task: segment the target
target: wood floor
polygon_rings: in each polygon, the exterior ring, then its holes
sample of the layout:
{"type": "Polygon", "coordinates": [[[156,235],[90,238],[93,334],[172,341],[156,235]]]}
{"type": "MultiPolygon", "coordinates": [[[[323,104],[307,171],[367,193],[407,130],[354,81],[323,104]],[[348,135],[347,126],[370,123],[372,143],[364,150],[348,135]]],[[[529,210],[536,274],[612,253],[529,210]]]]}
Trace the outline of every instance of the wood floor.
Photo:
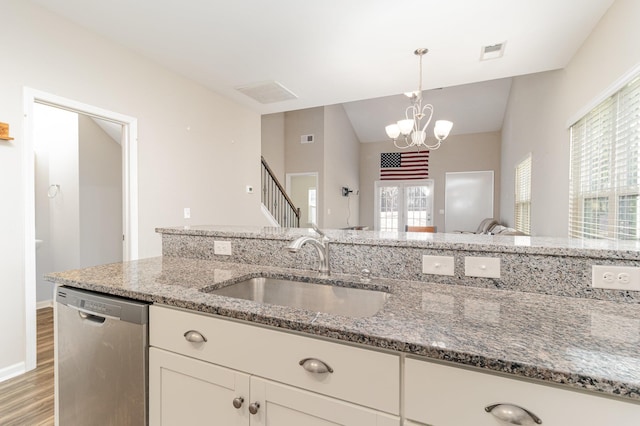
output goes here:
{"type": "Polygon", "coordinates": [[[20,376],[0,383],[0,426],[35,426],[54,425],[54,350],[53,327],[53,308],[45,308],[37,310],[37,369],[20,376]]]}

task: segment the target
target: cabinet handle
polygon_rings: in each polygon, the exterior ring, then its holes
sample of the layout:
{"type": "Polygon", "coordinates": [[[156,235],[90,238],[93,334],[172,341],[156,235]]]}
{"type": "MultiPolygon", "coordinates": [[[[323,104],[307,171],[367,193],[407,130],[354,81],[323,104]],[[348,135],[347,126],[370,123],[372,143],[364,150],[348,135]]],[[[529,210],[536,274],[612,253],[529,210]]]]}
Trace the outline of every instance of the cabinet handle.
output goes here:
{"type": "Polygon", "coordinates": [[[249,405],[249,410],[250,414],[254,415],[257,414],[258,411],[260,407],[260,405],[258,402],[254,402],[249,405]]]}
{"type": "Polygon", "coordinates": [[[238,397],[234,398],[232,403],[233,403],[234,408],[239,409],[242,407],[244,400],[245,399],[241,397],[238,397]]]}
{"type": "Polygon", "coordinates": [[[531,419],[537,424],[542,424],[542,420],[530,411],[516,405],[499,403],[501,404],[493,404],[485,407],[485,411],[492,414],[498,419],[514,425],[527,425],[531,419]]]}
{"type": "Polygon", "coordinates": [[[200,343],[207,342],[207,339],[199,332],[194,330],[190,330],[184,333],[184,335],[185,339],[190,342],[195,343],[200,343]]]}
{"type": "Polygon", "coordinates": [[[301,365],[306,371],[319,374],[326,373],[332,373],[335,371],[331,367],[322,361],[314,358],[306,358],[299,361],[299,365],[301,365]]]}

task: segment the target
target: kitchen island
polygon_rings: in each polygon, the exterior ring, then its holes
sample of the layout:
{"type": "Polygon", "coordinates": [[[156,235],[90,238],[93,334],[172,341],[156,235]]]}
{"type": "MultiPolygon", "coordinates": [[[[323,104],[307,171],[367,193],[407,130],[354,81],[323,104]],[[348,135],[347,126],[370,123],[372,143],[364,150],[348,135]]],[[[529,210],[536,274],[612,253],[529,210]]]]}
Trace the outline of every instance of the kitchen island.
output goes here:
{"type": "MultiPolygon", "coordinates": [[[[335,418],[330,421],[340,424],[418,425],[492,424],[484,411],[504,420],[517,409],[499,400],[512,398],[537,412],[549,424],[568,424],[580,417],[582,424],[605,424],[615,411],[617,425],[636,424],[640,414],[640,307],[633,292],[590,288],[591,264],[638,265],[638,248],[620,249],[609,245],[579,246],[551,240],[538,241],[456,235],[429,236],[401,234],[399,240],[373,232],[343,231],[331,234],[331,275],[327,278],[314,271],[316,259],[313,249],[293,254],[284,249],[293,239],[310,234],[308,230],[202,227],[193,229],[167,228],[158,230],[163,234],[163,256],[50,274],[47,279],[62,285],[153,303],[150,327],[152,360],[151,371],[151,418],[161,425],[162,410],[182,413],[191,399],[173,404],[158,401],[174,400],[158,389],[170,379],[161,377],[163,371],[208,371],[211,367],[227,369],[221,375],[241,374],[230,381],[261,389],[272,387],[274,394],[297,389],[307,392],[309,407],[325,406],[322,412],[343,413],[331,403],[347,404],[349,409],[364,410],[366,419],[350,422],[335,418]],[[385,305],[375,315],[357,318],[216,295],[213,291],[257,276],[387,291],[385,305]],[[312,380],[283,372],[298,361],[288,358],[293,347],[323,347],[319,341],[328,345],[366,349],[356,357],[347,348],[343,358],[331,356],[343,375],[324,373],[312,380]],[[501,259],[500,278],[469,277],[463,272],[466,258],[479,256],[501,259]],[[421,273],[421,255],[448,255],[454,259],[456,275],[448,277],[421,273]],[[366,360],[369,352],[381,354],[386,379],[374,371],[378,361],[358,365],[360,357],[366,360]],[[196,341],[186,335],[200,327],[216,338],[210,344],[196,332],[196,341]],[[363,265],[373,269],[371,279],[358,273],[363,265]],[[221,241],[232,246],[232,256],[218,246],[221,241]],[[275,364],[260,366],[263,354],[275,364]],[[451,401],[475,408],[458,409],[451,401]],[[338,384],[357,383],[355,390],[338,384]],[[262,347],[246,344],[255,339],[262,347]],[[318,401],[315,394],[329,400],[318,401]]],[[[250,411],[254,423],[265,421],[250,411]]],[[[534,419],[527,410],[521,410],[521,416],[534,419]]],[[[229,408],[226,397],[220,409],[229,408]]]]}

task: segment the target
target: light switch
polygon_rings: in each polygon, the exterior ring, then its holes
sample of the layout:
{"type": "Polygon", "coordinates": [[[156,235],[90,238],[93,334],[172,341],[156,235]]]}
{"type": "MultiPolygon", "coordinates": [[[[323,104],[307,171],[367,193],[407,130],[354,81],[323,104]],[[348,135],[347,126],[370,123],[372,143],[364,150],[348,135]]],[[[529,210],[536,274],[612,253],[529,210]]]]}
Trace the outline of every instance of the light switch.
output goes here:
{"type": "Polygon", "coordinates": [[[465,257],[465,276],[495,278],[500,278],[500,258],[480,257],[465,257]]]}
{"type": "Polygon", "coordinates": [[[423,265],[422,272],[428,274],[443,275],[454,276],[454,256],[433,256],[423,255],[423,265]]]}

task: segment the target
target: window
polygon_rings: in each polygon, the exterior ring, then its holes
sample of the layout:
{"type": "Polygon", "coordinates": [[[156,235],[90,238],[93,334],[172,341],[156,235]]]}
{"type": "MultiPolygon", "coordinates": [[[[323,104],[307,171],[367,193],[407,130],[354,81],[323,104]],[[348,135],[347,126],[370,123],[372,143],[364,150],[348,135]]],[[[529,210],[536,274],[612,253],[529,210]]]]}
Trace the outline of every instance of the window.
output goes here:
{"type": "Polygon", "coordinates": [[[433,214],[433,180],[411,180],[407,181],[378,181],[375,185],[376,212],[375,225],[376,230],[396,232],[404,231],[406,226],[431,226],[433,214]]]}
{"type": "Polygon", "coordinates": [[[637,77],[619,91],[599,105],[571,127],[570,211],[569,236],[581,238],[621,239],[638,240],[640,182],[639,178],[640,122],[640,77],[637,77]]]}
{"type": "Polygon", "coordinates": [[[317,196],[317,192],[316,188],[308,188],[308,222],[311,224],[317,224],[317,202],[316,200],[317,196]]]}
{"type": "Polygon", "coordinates": [[[531,198],[531,153],[525,159],[516,166],[515,175],[515,208],[514,212],[515,216],[515,229],[528,235],[530,234],[530,220],[531,198]]]}

